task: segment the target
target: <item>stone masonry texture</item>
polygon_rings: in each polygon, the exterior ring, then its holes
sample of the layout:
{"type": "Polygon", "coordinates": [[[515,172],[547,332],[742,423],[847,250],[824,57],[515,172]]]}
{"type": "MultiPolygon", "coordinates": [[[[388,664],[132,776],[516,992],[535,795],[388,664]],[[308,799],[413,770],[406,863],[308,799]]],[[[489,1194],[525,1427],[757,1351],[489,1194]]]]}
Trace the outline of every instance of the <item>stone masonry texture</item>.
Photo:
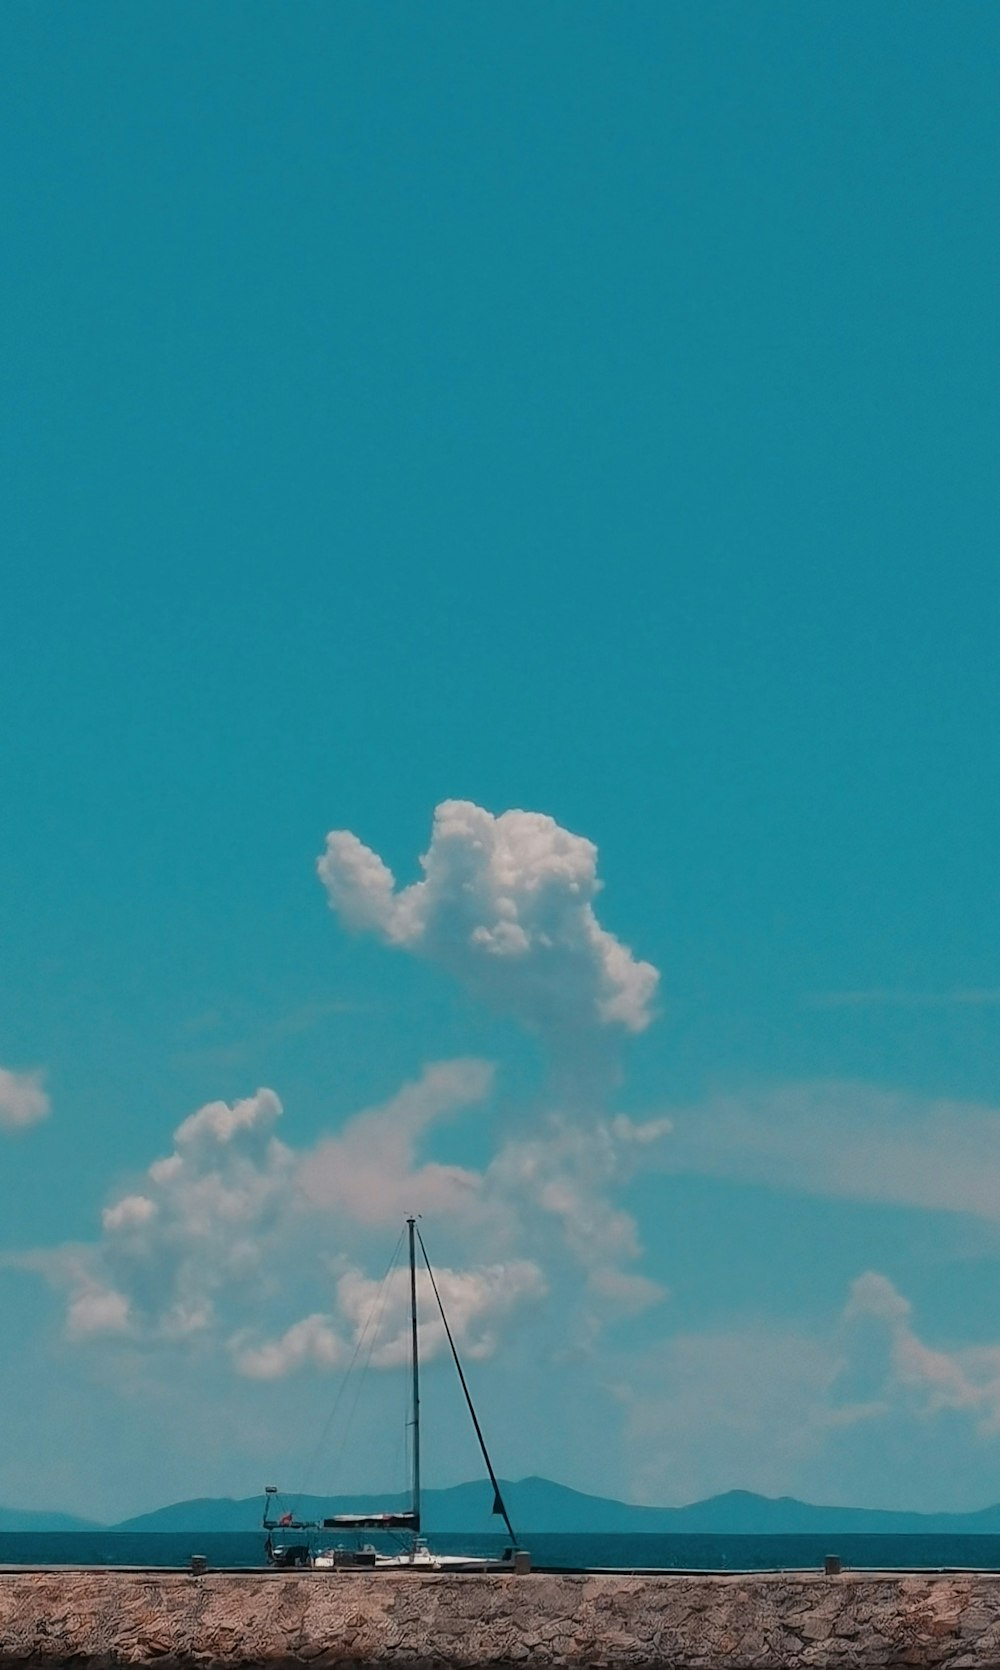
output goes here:
{"type": "Polygon", "coordinates": [[[883,1574],[706,1576],[373,1574],[369,1573],[209,1573],[201,1578],[176,1571],[0,1570],[0,1668],[98,1670],[134,1665],[221,1670],[391,1666],[448,1670],[452,1667],[578,1667],[659,1666],[687,1670],[796,1670],[825,1666],[856,1670],[879,1666],[925,1667],[929,1670],[1000,1670],[1000,1575],[883,1574]]]}

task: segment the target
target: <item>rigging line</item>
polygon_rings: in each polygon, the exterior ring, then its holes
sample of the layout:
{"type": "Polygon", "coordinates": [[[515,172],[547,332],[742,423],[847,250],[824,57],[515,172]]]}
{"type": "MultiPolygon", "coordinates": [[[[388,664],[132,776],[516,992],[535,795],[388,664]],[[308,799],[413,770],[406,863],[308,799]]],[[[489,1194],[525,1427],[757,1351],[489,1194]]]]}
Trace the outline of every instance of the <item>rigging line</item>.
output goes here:
{"type": "Polygon", "coordinates": [[[352,1361],[352,1365],[370,1328],[372,1329],[366,1357],[362,1367],[352,1405],[344,1425],[341,1441],[334,1458],[334,1470],[339,1469],[350,1431],[371,1362],[389,1295],[389,1283],[396,1264],[404,1233],[401,1229],[392,1259],[385,1273],[376,1299],[371,1309],[352,1361]]]}
{"type": "Polygon", "coordinates": [[[451,1351],[470,1415],[494,1491],[494,1511],[502,1516],[515,1547],[519,1542],[510,1520],[490,1458],[450,1328],[435,1278],[418,1226],[416,1233],[451,1351]]]}
{"type": "Polygon", "coordinates": [[[356,1343],[351,1359],[343,1375],[332,1407],[327,1417],[306,1469],[302,1488],[292,1498],[293,1504],[304,1494],[315,1473],[320,1453],[325,1445],[330,1430],[349,1382],[372,1321],[378,1301],[396,1264],[406,1227],[400,1231],[397,1242],[381,1281],[378,1294],[356,1343]]]}
{"type": "MultiPolygon", "coordinates": [[[[331,1477],[335,1476],[340,1466],[374,1349],[388,1297],[388,1284],[397,1264],[404,1233],[401,1229],[391,1258],[386,1268],[375,1299],[370,1308],[363,1328],[357,1340],[343,1388],[345,1390],[363,1347],[368,1339],[367,1354],[358,1377],[352,1405],[344,1423],[340,1443],[334,1454],[331,1477]]],[[[328,1419],[327,1431],[331,1423],[328,1419]]]]}

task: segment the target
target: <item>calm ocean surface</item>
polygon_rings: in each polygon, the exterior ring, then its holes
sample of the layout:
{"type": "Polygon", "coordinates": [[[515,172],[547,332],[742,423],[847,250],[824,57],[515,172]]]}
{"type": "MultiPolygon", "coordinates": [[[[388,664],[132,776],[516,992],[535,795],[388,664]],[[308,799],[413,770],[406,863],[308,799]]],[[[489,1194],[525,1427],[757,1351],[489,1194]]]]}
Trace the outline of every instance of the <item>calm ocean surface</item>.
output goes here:
{"type": "MultiPolygon", "coordinates": [[[[1000,1571],[1000,1536],[924,1535],[777,1535],[747,1536],[668,1534],[606,1535],[526,1534],[522,1540],[537,1567],[577,1570],[590,1567],[729,1571],[819,1569],[826,1555],[839,1555],[846,1569],[964,1568],[1000,1571]]],[[[205,1554],[211,1568],[262,1568],[265,1564],[261,1533],[85,1533],[0,1533],[0,1564],[186,1567],[193,1553],[205,1554]]],[[[431,1546],[443,1552],[497,1553],[502,1545],[494,1536],[430,1536],[431,1546]]]]}

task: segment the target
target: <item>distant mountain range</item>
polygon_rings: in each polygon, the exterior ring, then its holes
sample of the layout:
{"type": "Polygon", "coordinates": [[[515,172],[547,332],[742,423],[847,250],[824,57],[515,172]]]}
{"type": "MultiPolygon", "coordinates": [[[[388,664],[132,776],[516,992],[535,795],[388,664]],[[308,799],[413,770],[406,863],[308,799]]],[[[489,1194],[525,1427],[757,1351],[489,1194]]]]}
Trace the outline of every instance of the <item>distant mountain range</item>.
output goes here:
{"type": "MultiPolygon", "coordinates": [[[[504,1498],[518,1532],[749,1534],[854,1533],[905,1534],[1000,1534],[1000,1504],[969,1513],[920,1513],[812,1505],[790,1497],[772,1498],[736,1490],[679,1508],[644,1507],[582,1493],[542,1478],[533,1477],[514,1482],[501,1481],[504,1498]]],[[[211,1531],[222,1532],[256,1531],[261,1527],[262,1495],[245,1499],[205,1498],[181,1502],[108,1526],[63,1514],[0,1508],[0,1532],[62,1532],[98,1529],[125,1532],[211,1531]]],[[[487,1513],[492,1493],[484,1480],[422,1493],[422,1527],[429,1532],[483,1532],[497,1529],[499,1522],[487,1513]]],[[[297,1517],[316,1520],[334,1513],[389,1512],[405,1510],[409,1499],[398,1494],[373,1497],[300,1497],[283,1500],[282,1507],[293,1507],[297,1517]]]]}
{"type": "Polygon", "coordinates": [[[22,1533],[27,1532],[79,1532],[104,1528],[96,1523],[79,1517],[56,1512],[24,1510],[0,1506],[0,1532],[22,1533]]]}

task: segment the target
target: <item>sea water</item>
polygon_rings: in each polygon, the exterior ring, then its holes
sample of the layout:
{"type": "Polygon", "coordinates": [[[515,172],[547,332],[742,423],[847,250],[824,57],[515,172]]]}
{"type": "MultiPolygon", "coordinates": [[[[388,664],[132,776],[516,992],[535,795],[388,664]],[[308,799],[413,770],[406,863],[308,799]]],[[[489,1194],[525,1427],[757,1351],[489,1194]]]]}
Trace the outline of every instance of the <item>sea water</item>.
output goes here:
{"type": "MultiPolygon", "coordinates": [[[[839,1555],[846,1569],[911,1570],[967,1569],[1000,1571],[1000,1536],[954,1535],[805,1534],[789,1535],[603,1534],[523,1533],[520,1544],[531,1553],[534,1569],[577,1571],[596,1568],[680,1571],[820,1570],[827,1555],[839,1555]]],[[[71,1533],[0,1533],[0,1566],[16,1565],[187,1568],[192,1554],[204,1554],[211,1569],[252,1569],[266,1566],[263,1533],[126,1533],[92,1531],[71,1533]]],[[[438,1552],[497,1555],[504,1545],[494,1536],[438,1533],[427,1539],[438,1552]]],[[[372,1538],[382,1548],[399,1548],[384,1538],[372,1538]]]]}

